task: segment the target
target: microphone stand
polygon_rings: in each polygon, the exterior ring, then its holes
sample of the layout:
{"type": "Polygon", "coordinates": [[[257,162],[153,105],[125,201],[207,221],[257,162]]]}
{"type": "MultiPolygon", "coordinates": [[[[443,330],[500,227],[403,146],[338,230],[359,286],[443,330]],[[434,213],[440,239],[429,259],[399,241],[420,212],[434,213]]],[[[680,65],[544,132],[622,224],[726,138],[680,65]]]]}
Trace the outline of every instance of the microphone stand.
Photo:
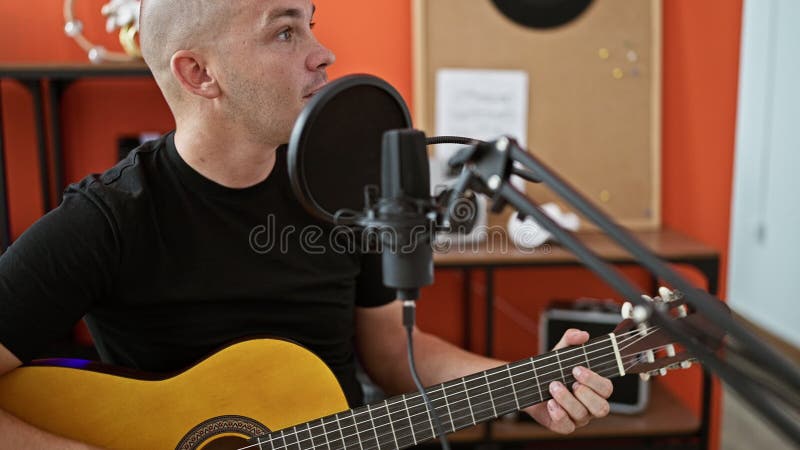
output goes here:
{"type": "Polygon", "coordinates": [[[794,414],[800,414],[800,402],[794,399],[800,390],[800,371],[734,320],[722,302],[704,291],[694,288],[683,278],[544,164],[522,148],[512,139],[505,137],[493,142],[483,143],[464,148],[449,160],[451,167],[464,166],[454,188],[457,192],[453,199],[470,190],[492,197],[494,204],[492,210],[498,212],[508,203],[522,215],[531,217],[548,231],[583,263],[640,310],[643,316],[669,333],[707,368],[717,375],[793,441],[800,446],[800,422],[795,415],[780,408],[777,403],[786,403],[795,408],[794,414]],[[736,345],[726,347],[727,351],[744,354],[755,361],[747,368],[734,360],[725,360],[704,343],[715,340],[709,333],[671,318],[666,308],[656,306],[641,298],[642,293],[617,271],[588,248],[571,232],[559,226],[526,195],[515,188],[508,180],[512,174],[534,181],[541,181],[599,227],[649,271],[684,293],[687,303],[710,322],[726,332],[736,345]],[[754,366],[763,368],[771,380],[766,383],[747,373],[754,366]],[[787,396],[777,397],[775,386],[769,386],[770,382],[788,389],[787,396]],[[525,169],[514,168],[514,162],[521,164],[525,169]]]}

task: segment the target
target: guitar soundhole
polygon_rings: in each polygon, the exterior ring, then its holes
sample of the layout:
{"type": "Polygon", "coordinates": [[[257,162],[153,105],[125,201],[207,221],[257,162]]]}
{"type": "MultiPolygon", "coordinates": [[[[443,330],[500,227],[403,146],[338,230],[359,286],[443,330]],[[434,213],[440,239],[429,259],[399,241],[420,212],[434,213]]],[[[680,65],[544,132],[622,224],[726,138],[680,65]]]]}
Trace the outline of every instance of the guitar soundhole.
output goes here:
{"type": "Polygon", "coordinates": [[[226,436],[214,440],[205,445],[201,445],[197,450],[237,450],[241,449],[249,444],[248,440],[246,439],[234,436],[226,436]]]}
{"type": "Polygon", "coordinates": [[[176,447],[176,450],[237,450],[247,446],[249,438],[268,433],[269,429],[262,424],[252,419],[241,416],[219,416],[205,421],[193,428],[181,441],[176,447]]]}

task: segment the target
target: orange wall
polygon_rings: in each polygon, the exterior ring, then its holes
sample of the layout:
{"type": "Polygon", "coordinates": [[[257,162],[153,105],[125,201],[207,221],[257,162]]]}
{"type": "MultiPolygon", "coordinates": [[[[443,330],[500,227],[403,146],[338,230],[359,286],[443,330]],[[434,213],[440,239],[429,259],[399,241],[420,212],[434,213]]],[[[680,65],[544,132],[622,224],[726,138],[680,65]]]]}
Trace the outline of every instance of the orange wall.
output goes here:
{"type": "MultiPolygon", "coordinates": [[[[663,223],[709,244],[723,253],[722,284],[723,291],[728,242],[741,15],[741,0],[664,0],[663,181],[663,223]]],[[[83,81],[69,90],[64,98],[64,134],[67,180],[73,182],[89,172],[100,171],[114,163],[117,136],[145,130],[166,131],[174,125],[152,81],[83,81]]],[[[317,33],[320,39],[337,53],[338,61],[331,71],[331,78],[354,72],[371,72],[388,80],[411,102],[411,31],[410,0],[317,0],[317,33]]],[[[532,333],[541,307],[548,299],[581,296],[614,296],[610,290],[587,272],[562,268],[535,271],[519,269],[498,272],[497,279],[498,306],[496,347],[500,356],[510,358],[524,355],[536,349],[536,336],[532,333]],[[510,316],[521,312],[523,316],[510,320],[510,316]]],[[[37,61],[85,61],[85,55],[61,31],[60,1],[44,0],[21,2],[2,0],[0,7],[0,62],[37,61]]],[[[23,89],[5,80],[2,85],[12,229],[17,236],[39,216],[41,209],[37,184],[34,135],[28,95],[23,89]]],[[[457,343],[463,339],[461,323],[460,274],[439,270],[436,285],[425,291],[420,307],[420,324],[457,343]]],[[[697,407],[697,371],[672,377],[668,383],[689,404],[697,407]]],[[[87,23],[98,19],[95,12],[106,0],[85,0],[77,3],[77,15],[87,23]]],[[[484,281],[479,275],[474,280],[475,341],[482,340],[479,323],[482,314],[479,300],[484,281]]],[[[87,30],[87,35],[114,49],[113,38],[105,37],[99,21],[87,30]]],[[[626,271],[639,283],[647,280],[640,271],[626,271]]]]}

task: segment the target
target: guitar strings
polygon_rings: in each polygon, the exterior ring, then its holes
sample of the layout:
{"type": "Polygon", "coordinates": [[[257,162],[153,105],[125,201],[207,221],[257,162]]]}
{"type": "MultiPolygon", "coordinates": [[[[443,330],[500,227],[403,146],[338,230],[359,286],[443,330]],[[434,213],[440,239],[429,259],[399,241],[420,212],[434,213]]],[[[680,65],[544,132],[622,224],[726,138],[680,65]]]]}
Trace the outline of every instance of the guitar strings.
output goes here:
{"type": "MultiPolygon", "coordinates": [[[[375,444],[381,444],[380,438],[393,435],[395,441],[406,439],[413,436],[414,441],[417,443],[425,441],[436,435],[433,434],[418,441],[416,438],[417,433],[407,425],[398,428],[404,431],[412,431],[409,433],[386,433],[376,434],[366,440],[361,439],[361,435],[377,429],[374,425],[369,428],[359,428],[353,433],[345,433],[341,431],[344,428],[354,427],[358,424],[368,423],[366,421],[356,422],[339,428],[340,432],[340,436],[332,440],[328,440],[322,445],[326,448],[339,448],[336,444],[340,442],[344,444],[343,449],[358,444],[360,448],[366,450],[374,448],[380,449],[380,445],[371,445],[369,444],[374,438],[375,444]]],[[[274,450],[283,449],[287,449],[292,447],[301,448],[316,448],[313,437],[304,438],[293,442],[287,443],[284,438],[291,435],[299,435],[299,432],[304,432],[310,430],[310,429],[283,433],[284,430],[280,430],[270,433],[271,438],[265,439],[263,435],[258,437],[259,443],[248,445],[237,450],[242,450],[254,448],[268,444],[270,449],[274,450]]],[[[422,415],[427,415],[427,410],[423,412],[399,419],[392,420],[391,423],[396,423],[399,421],[411,423],[409,421],[411,417],[422,415]]],[[[613,368],[609,371],[609,374],[618,373],[617,369],[613,368]]],[[[436,410],[444,409],[444,406],[435,406],[436,410]]],[[[463,408],[456,411],[466,411],[470,408],[463,408]]],[[[511,401],[503,404],[511,404],[516,402],[511,401]]],[[[427,419],[423,423],[430,423],[427,419]]],[[[315,425],[313,428],[320,427],[315,425]]],[[[452,425],[454,421],[449,422],[452,425]]],[[[423,422],[417,422],[418,425],[423,422]]]]}
{"type": "MultiPolygon", "coordinates": [[[[377,434],[376,432],[377,426],[362,430],[356,430],[356,435],[350,434],[346,436],[340,431],[340,438],[333,441],[334,442],[340,441],[344,444],[345,448],[349,446],[358,443],[360,448],[368,449],[373,448],[368,445],[365,447],[363,442],[360,437],[361,433],[372,431],[375,435],[375,443],[378,444],[382,443],[381,439],[391,435],[395,443],[399,446],[398,441],[412,437],[415,443],[417,442],[414,427],[407,427],[409,426],[399,428],[404,431],[411,431],[411,433],[405,433],[399,434],[395,431],[388,433],[377,434]]],[[[612,366],[607,370],[601,370],[596,373],[603,375],[612,375],[617,373],[616,362],[611,362],[605,365],[612,366]]],[[[516,397],[514,400],[510,400],[503,403],[494,402],[493,409],[498,405],[502,407],[510,407],[518,405],[516,397]]],[[[287,448],[293,445],[298,445],[310,439],[310,438],[307,439],[299,440],[298,442],[287,445],[276,447],[277,448],[287,448]]],[[[627,365],[627,369],[634,367],[637,363],[637,361],[631,357],[629,357],[629,364],[627,365]]],[[[459,418],[452,414],[451,414],[455,419],[450,421],[450,426],[454,429],[451,431],[456,431],[455,423],[459,418]]],[[[456,412],[470,411],[470,418],[473,412],[465,408],[461,408],[456,412]]],[[[499,398],[506,397],[512,394],[508,393],[497,397],[499,398]]],[[[429,419],[422,422],[417,422],[417,425],[424,423],[429,423],[429,419]]],[[[489,408],[485,408],[479,412],[489,412],[489,408]]],[[[469,419],[468,415],[463,415],[462,419],[469,419]]],[[[444,408],[444,406],[438,406],[434,408],[436,409],[444,408]]],[[[418,416],[424,414],[426,412],[414,414],[418,416]]],[[[331,448],[330,442],[326,442],[326,445],[331,448]]],[[[313,444],[313,438],[311,443],[312,447],[317,447],[313,444]]],[[[370,438],[366,441],[368,442],[373,438],[370,438]]],[[[488,400],[481,403],[488,403],[488,400]]],[[[427,436],[423,440],[429,439],[427,436]]],[[[494,417],[498,416],[495,412],[494,417]]],[[[355,425],[347,425],[351,427],[355,425]]],[[[482,419],[481,422],[485,420],[486,419],[482,419]]],[[[393,420],[392,423],[397,422],[393,420]]],[[[533,404],[539,403],[538,401],[533,404]]],[[[386,426],[385,424],[380,426],[386,426]]],[[[282,439],[285,436],[281,436],[282,439]]]]}
{"type": "MultiPolygon", "coordinates": [[[[453,419],[449,423],[453,431],[456,431],[455,423],[464,419],[470,419],[474,414],[475,406],[483,404],[484,406],[491,401],[484,401],[472,405],[474,408],[461,408],[450,414],[453,419]],[[457,416],[456,413],[462,413],[466,410],[469,414],[464,414],[461,416],[457,416]]],[[[381,442],[380,438],[384,438],[393,434],[395,442],[412,436],[416,442],[416,434],[413,427],[405,426],[399,429],[403,431],[412,431],[408,433],[399,434],[395,432],[391,433],[386,433],[376,434],[375,442],[379,444],[381,442]]],[[[373,434],[378,426],[373,426],[372,428],[364,429],[362,432],[359,428],[354,436],[352,433],[346,436],[342,435],[341,441],[347,445],[360,441],[360,434],[366,432],[373,431],[373,434]],[[346,440],[347,438],[351,438],[349,443],[346,440]],[[355,436],[356,439],[351,439],[355,436]]],[[[495,411],[490,417],[496,417],[500,416],[496,412],[496,407],[507,408],[515,407],[518,403],[518,397],[500,402],[494,401],[491,409],[495,411]]],[[[612,366],[599,370],[597,373],[603,376],[614,375],[618,373],[616,362],[609,362],[604,366],[612,366]]],[[[540,394],[548,389],[536,391],[532,391],[521,398],[535,399],[535,394],[540,394]]],[[[626,370],[635,366],[638,362],[629,356],[629,362],[627,365],[626,370]]],[[[478,416],[482,413],[489,413],[490,409],[486,407],[482,407],[482,409],[478,410],[478,416]]],[[[496,398],[505,398],[514,394],[509,393],[503,393],[496,398]]],[[[565,385],[575,381],[574,378],[568,377],[565,380],[565,385]]],[[[418,425],[429,422],[430,419],[415,423],[418,425]]],[[[426,411],[412,415],[415,416],[426,415],[426,411]]],[[[434,406],[437,411],[446,407],[444,406],[434,406]]],[[[531,406],[541,403],[543,401],[535,401],[531,406]]],[[[304,439],[297,442],[297,444],[306,441],[310,439],[304,439]]],[[[515,382],[514,384],[525,383],[523,382],[515,382]]],[[[487,419],[481,419],[481,423],[487,419]]],[[[430,439],[425,437],[425,440],[430,439]]],[[[457,402],[465,400],[458,400],[457,402]]],[[[392,423],[396,422],[394,419],[392,423]]],[[[313,438],[312,445],[313,447],[313,438]]]]}
{"type": "MultiPolygon", "coordinates": [[[[360,442],[360,433],[365,432],[373,431],[374,433],[376,428],[375,423],[375,418],[382,418],[388,416],[389,414],[384,415],[375,417],[372,417],[368,420],[357,421],[356,416],[365,412],[371,415],[372,409],[367,408],[367,410],[356,413],[353,409],[350,417],[353,421],[353,425],[347,425],[347,427],[353,426],[356,433],[355,437],[360,442]],[[362,430],[359,429],[357,425],[372,422],[373,427],[362,430]]],[[[430,417],[427,410],[418,413],[409,415],[409,416],[395,420],[391,420],[391,417],[389,417],[390,421],[389,425],[393,428],[394,422],[399,421],[404,421],[408,418],[409,424],[413,424],[411,419],[417,416],[424,415],[428,415],[428,422],[430,421],[430,417]]],[[[286,430],[280,430],[280,439],[285,441],[286,434],[294,434],[296,438],[299,437],[299,433],[304,431],[296,427],[294,432],[286,433],[286,430]]],[[[306,431],[310,434],[309,438],[304,439],[291,443],[294,445],[298,445],[308,440],[312,440],[312,446],[313,442],[312,428],[307,424],[307,429],[306,431]]],[[[469,390],[479,389],[481,386],[471,388],[467,388],[464,392],[458,393],[461,395],[465,395],[465,399],[457,400],[454,403],[462,402],[468,399],[469,393],[468,395],[469,390]]],[[[491,393],[493,390],[490,385],[496,383],[509,379],[509,378],[499,379],[492,382],[487,385],[488,389],[486,394],[490,394],[490,401],[493,400],[491,393]]],[[[461,408],[455,411],[462,412],[466,410],[470,411],[470,415],[473,416],[475,408],[471,405],[468,404],[467,408],[461,408]]],[[[320,421],[320,425],[315,425],[314,428],[322,427],[325,434],[327,440],[327,433],[325,429],[324,421],[320,421]]],[[[530,379],[514,382],[513,379],[511,384],[526,383],[532,380],[530,379]]],[[[625,346],[624,349],[626,349],[637,341],[643,338],[642,336],[625,346]]],[[[346,444],[344,433],[341,432],[341,426],[340,429],[340,434],[342,442],[346,444]]],[[[547,389],[541,389],[534,392],[540,395],[540,398],[542,398],[542,393],[547,389]]],[[[432,389],[429,393],[440,391],[444,392],[444,386],[442,386],[442,389],[432,389]]],[[[603,365],[608,365],[615,366],[617,361],[611,361],[603,365]]],[[[632,338],[625,338],[620,342],[628,343],[632,338]]],[[[543,376],[555,373],[555,371],[551,371],[541,375],[543,376]]],[[[497,397],[500,398],[510,395],[509,393],[506,393],[497,397]]],[[[385,407],[388,413],[388,408],[389,404],[387,400],[385,407]]],[[[612,366],[612,370],[608,373],[612,375],[615,371],[612,366]]],[[[620,336],[633,334],[635,332],[630,332],[620,336]]],[[[486,401],[479,403],[475,405],[489,403],[486,401]]],[[[379,437],[376,432],[376,442],[378,442],[379,437]]],[[[596,345],[602,342],[595,342],[590,345],[596,345]]],[[[567,376],[564,380],[568,380],[571,377],[567,376]]],[[[504,406],[512,402],[508,402],[503,404],[504,406]]],[[[354,437],[350,433],[347,437],[354,437]]],[[[402,437],[409,437],[408,433],[402,437]]],[[[536,387],[541,387],[537,382],[536,387]]],[[[530,395],[535,394],[531,390],[530,395]]],[[[384,433],[382,436],[388,435],[388,433],[384,433]]],[[[273,439],[270,439],[270,443],[272,443],[273,439]]],[[[522,373],[517,375],[523,375],[525,372],[522,373]]],[[[440,407],[435,407],[435,409],[442,408],[440,407]]],[[[598,351],[599,350],[594,350],[593,353],[598,351]]],[[[413,434],[413,425],[411,428],[413,434]]],[[[278,439],[277,435],[274,439],[278,439]]],[[[398,400],[395,404],[400,402],[398,400]]],[[[604,356],[610,356],[610,354],[604,356]]],[[[547,367],[546,365],[541,367],[547,367]]],[[[488,412],[488,409],[485,410],[488,412]]],[[[377,410],[378,408],[374,409],[377,410]]],[[[446,398],[446,392],[445,395],[446,398]]],[[[337,420],[338,423],[338,417],[337,420]]]]}
{"type": "MultiPolygon", "coordinates": [[[[356,412],[352,409],[351,418],[353,421],[353,425],[347,425],[347,427],[354,427],[356,433],[356,437],[360,440],[359,434],[363,432],[367,432],[375,429],[371,428],[362,430],[358,429],[358,425],[367,423],[371,421],[374,428],[375,419],[378,418],[382,418],[388,416],[389,414],[373,417],[367,420],[362,420],[360,421],[356,420],[356,416],[365,413],[371,414],[373,410],[367,407],[367,410],[356,412]]],[[[312,429],[322,427],[323,431],[327,437],[327,433],[324,428],[325,424],[321,421],[319,425],[315,425],[314,427],[307,427],[307,430],[301,430],[295,426],[295,431],[290,432],[286,434],[286,430],[279,430],[279,432],[274,432],[273,434],[281,433],[280,439],[284,440],[286,435],[287,434],[291,435],[292,434],[297,435],[301,432],[306,431],[310,434],[312,433],[312,429]]],[[[619,337],[626,336],[620,340],[620,344],[628,344],[621,348],[626,349],[632,345],[636,342],[644,338],[644,336],[640,336],[635,339],[629,336],[640,332],[637,330],[621,334],[619,337]],[[633,342],[629,341],[633,340],[633,342]]],[[[429,415],[427,410],[414,414],[395,420],[390,419],[390,423],[393,427],[394,422],[398,421],[402,422],[408,419],[410,424],[412,418],[422,415],[429,415]]],[[[484,386],[477,386],[472,388],[468,388],[464,391],[457,394],[465,395],[465,399],[457,400],[453,403],[462,402],[468,399],[470,390],[474,390],[482,388],[484,386]]],[[[577,348],[568,350],[565,354],[570,353],[577,350],[581,350],[586,347],[592,345],[597,345],[606,342],[604,341],[597,341],[577,348]]],[[[444,392],[444,382],[440,388],[432,389],[428,392],[432,394],[439,392],[444,392]]],[[[534,379],[528,378],[516,382],[512,381],[512,384],[519,384],[521,383],[526,384],[534,379]]],[[[308,440],[313,440],[313,436],[309,436],[311,437],[292,443],[293,445],[297,445],[308,440]]],[[[498,383],[512,378],[510,377],[504,378],[493,381],[489,385],[496,383],[498,383]]],[[[468,407],[459,409],[457,412],[474,409],[469,407],[472,405],[468,405],[468,407]]],[[[540,394],[540,399],[543,392],[548,389],[540,389],[534,393],[540,394]]],[[[541,376],[544,376],[556,373],[556,371],[552,371],[541,374],[541,376]]],[[[616,366],[616,361],[611,361],[604,365],[616,366]]],[[[526,371],[516,375],[517,377],[521,375],[532,372],[533,371],[526,371]]],[[[490,388],[487,392],[490,395],[493,390],[490,386],[486,385],[490,388]]],[[[586,353],[595,353],[604,349],[595,350],[586,353]]],[[[556,365],[557,364],[551,364],[540,367],[543,368],[556,365]]],[[[390,404],[386,400],[386,405],[387,411],[390,404]]],[[[554,356],[552,355],[541,359],[542,360],[550,358],[554,356]]],[[[610,353],[602,356],[606,357],[611,355],[614,353],[610,353]]],[[[498,398],[509,395],[510,394],[502,394],[504,395],[498,396],[498,398]]],[[[612,367],[612,371],[608,374],[613,374],[616,370],[615,371],[612,367]]],[[[340,435],[344,438],[344,434],[340,431],[340,435]]],[[[395,401],[397,402],[391,404],[397,404],[401,401],[395,401]]],[[[348,437],[352,437],[353,435],[349,433],[348,437]]],[[[565,379],[566,380],[570,378],[568,375],[565,379]]],[[[536,386],[539,387],[539,383],[536,383],[536,386]]],[[[530,391],[531,395],[535,392],[530,391]]],[[[435,409],[442,408],[440,407],[435,407],[435,409]]],[[[576,358],[574,357],[570,357],[569,359],[576,358]]],[[[277,435],[274,439],[278,439],[277,435]]],[[[274,441],[270,438],[270,442],[274,441]]],[[[656,327],[649,327],[652,329],[656,327]]],[[[482,404],[483,403],[487,403],[485,400],[482,404]]],[[[538,375],[536,372],[534,375],[538,375]]],[[[404,402],[407,399],[403,399],[404,402]]],[[[377,435],[376,438],[377,441],[377,435]]]]}
{"type": "MultiPolygon", "coordinates": [[[[484,393],[489,395],[491,399],[461,408],[455,409],[456,414],[465,411],[469,411],[472,418],[477,406],[484,404],[492,403],[495,411],[498,404],[504,407],[518,404],[518,399],[508,401],[500,400],[513,394],[508,392],[501,394],[496,397],[492,396],[492,392],[496,392],[499,388],[492,388],[491,385],[504,382],[511,379],[511,385],[525,384],[534,380],[531,378],[515,381],[512,379],[532,372],[537,372],[533,370],[522,372],[511,377],[506,377],[491,381],[486,384],[470,388],[468,387],[463,391],[456,394],[465,396],[464,398],[453,400],[452,405],[466,401],[470,395],[469,391],[488,387],[488,390],[484,393]],[[495,399],[499,400],[503,403],[498,403],[495,399]]],[[[356,432],[355,435],[351,434],[345,436],[340,427],[340,433],[341,439],[336,439],[336,441],[340,440],[346,444],[346,438],[356,437],[359,442],[361,433],[377,430],[375,419],[383,418],[389,416],[389,423],[385,424],[394,428],[394,423],[408,421],[409,424],[414,424],[412,418],[423,415],[429,416],[427,409],[422,412],[409,415],[405,417],[392,420],[389,413],[380,416],[372,417],[368,420],[357,421],[355,416],[365,413],[370,413],[379,409],[380,407],[371,410],[368,405],[367,411],[354,412],[350,415],[353,420],[352,425],[346,425],[346,427],[354,427],[356,432]],[[373,426],[371,428],[359,429],[358,426],[371,422],[373,426]]],[[[276,432],[270,433],[271,435],[280,434],[280,438],[276,436],[268,441],[260,441],[260,443],[241,448],[240,450],[255,447],[266,442],[270,442],[271,446],[275,439],[285,440],[286,435],[293,434],[297,436],[302,432],[308,432],[310,437],[290,443],[293,445],[299,445],[311,439],[313,447],[313,436],[311,436],[313,428],[317,428],[322,427],[327,441],[327,434],[329,433],[324,431],[325,424],[321,423],[312,427],[308,426],[306,430],[302,430],[295,426],[295,431],[285,433],[286,430],[280,430],[276,432]]],[[[586,355],[581,355],[571,356],[562,360],[560,357],[579,350],[583,350],[587,347],[603,344],[610,342],[610,337],[608,342],[602,340],[586,344],[576,348],[567,350],[557,357],[555,354],[542,357],[538,361],[543,361],[554,357],[558,358],[560,363],[563,363],[571,359],[578,358],[586,355]]],[[[629,332],[623,333],[618,336],[620,352],[647,336],[639,336],[633,337],[632,334],[641,334],[640,330],[634,330],[629,332]]],[[[599,366],[595,365],[596,373],[603,375],[613,375],[617,370],[617,364],[616,359],[613,361],[609,361],[599,366]],[[604,366],[612,366],[608,370],[604,366]]],[[[445,391],[444,383],[442,383],[439,388],[431,389],[428,393],[433,394],[442,391],[444,395],[435,401],[445,400],[447,404],[433,407],[437,410],[447,408],[451,403],[447,402],[447,395],[445,391]]],[[[565,383],[571,383],[575,379],[569,375],[563,378],[563,371],[560,366],[559,370],[542,373],[534,373],[535,378],[542,377],[553,374],[560,371],[565,383]],[[571,377],[572,381],[569,381],[571,377]]],[[[543,398],[543,393],[549,390],[546,388],[528,391],[524,396],[532,396],[539,394],[540,399],[543,398]]],[[[410,434],[398,435],[396,433],[384,433],[380,435],[376,434],[376,443],[379,438],[392,434],[397,438],[405,438],[410,436],[410,434]]],[[[399,404],[399,400],[393,403],[385,401],[383,407],[388,411],[388,406],[399,404]]],[[[451,427],[457,418],[454,412],[450,409],[450,416],[455,419],[450,421],[451,427]]],[[[537,368],[541,369],[561,364],[558,363],[552,363],[537,368]]],[[[605,350],[605,348],[586,352],[586,354],[595,353],[605,350]]],[[[612,352],[597,358],[593,357],[595,360],[615,354],[612,352]]],[[[485,408],[477,412],[488,412],[489,408],[485,408]]],[[[646,330],[647,334],[656,327],[651,327],[646,330]]],[[[628,368],[635,366],[636,362],[635,360],[628,368]]],[[[487,375],[489,371],[500,369],[498,368],[486,370],[487,375]]],[[[408,426],[398,427],[401,429],[408,429],[408,426]]],[[[540,387],[540,383],[536,383],[536,387],[540,387]]],[[[413,435],[413,427],[410,427],[413,435]]],[[[465,414],[463,418],[468,418],[465,414]]],[[[288,446],[284,443],[284,448],[288,446]]],[[[529,364],[527,362],[522,364],[529,364]]]]}

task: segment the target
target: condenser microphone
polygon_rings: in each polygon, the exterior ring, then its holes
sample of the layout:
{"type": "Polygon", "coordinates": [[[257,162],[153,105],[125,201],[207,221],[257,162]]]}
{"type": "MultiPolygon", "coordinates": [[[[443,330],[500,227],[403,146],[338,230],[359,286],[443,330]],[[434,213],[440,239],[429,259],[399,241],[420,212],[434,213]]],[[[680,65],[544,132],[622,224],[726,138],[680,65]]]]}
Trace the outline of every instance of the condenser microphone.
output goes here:
{"type": "Polygon", "coordinates": [[[396,289],[398,298],[404,300],[417,300],[420,288],[433,283],[433,253],[432,244],[437,216],[433,200],[430,195],[430,176],[425,135],[416,129],[389,130],[383,135],[382,154],[381,198],[378,206],[377,223],[382,224],[380,234],[382,247],[383,279],[385,286],[396,289]]]}

